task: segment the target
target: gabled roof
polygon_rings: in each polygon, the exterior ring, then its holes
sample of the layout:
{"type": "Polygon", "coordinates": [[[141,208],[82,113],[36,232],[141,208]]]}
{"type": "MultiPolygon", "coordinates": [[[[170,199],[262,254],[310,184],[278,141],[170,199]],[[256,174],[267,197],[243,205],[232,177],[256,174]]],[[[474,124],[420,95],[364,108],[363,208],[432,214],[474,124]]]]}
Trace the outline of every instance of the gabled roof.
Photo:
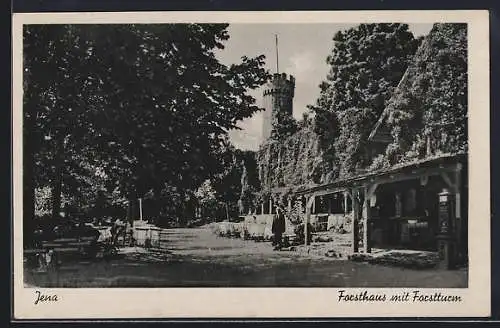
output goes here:
{"type": "Polygon", "coordinates": [[[420,56],[424,56],[425,61],[429,55],[429,51],[430,45],[429,34],[423,39],[422,43],[417,50],[414,56],[414,60],[410,63],[398,84],[395,89],[387,105],[384,109],[375,125],[370,134],[368,138],[369,141],[374,141],[377,139],[382,140],[387,139],[385,135],[387,132],[383,130],[384,124],[389,114],[392,109],[392,104],[395,98],[399,95],[405,92],[404,88],[405,89],[408,83],[410,83],[416,69],[415,64],[415,58],[420,56]]]}
{"type": "MultiPolygon", "coordinates": [[[[389,114],[390,108],[390,106],[386,106],[383,111],[376,123],[368,138],[369,141],[371,141],[381,132],[383,124],[386,118],[389,114]]],[[[396,92],[400,88],[402,84],[406,83],[409,73],[408,75],[409,68],[407,68],[396,88],[394,92],[396,92]]],[[[389,104],[391,102],[392,98],[389,100],[389,104]]]]}

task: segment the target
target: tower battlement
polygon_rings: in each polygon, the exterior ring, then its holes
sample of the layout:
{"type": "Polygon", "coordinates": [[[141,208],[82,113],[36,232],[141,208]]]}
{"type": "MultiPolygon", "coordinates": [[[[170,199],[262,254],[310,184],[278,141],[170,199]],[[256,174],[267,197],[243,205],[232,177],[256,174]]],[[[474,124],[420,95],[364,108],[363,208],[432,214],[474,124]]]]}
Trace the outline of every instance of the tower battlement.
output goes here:
{"type": "Polygon", "coordinates": [[[262,135],[264,140],[270,138],[273,127],[273,122],[278,115],[276,114],[280,113],[291,116],[293,112],[293,101],[295,85],[295,80],[294,76],[283,73],[275,73],[267,84],[265,89],[263,92],[263,106],[265,110],[263,118],[263,122],[262,135]]]}
{"type": "Polygon", "coordinates": [[[282,93],[291,93],[291,97],[295,96],[294,95],[295,83],[295,79],[293,75],[288,75],[285,73],[280,73],[282,74],[275,73],[272,77],[263,93],[264,97],[271,94],[282,93]]]}

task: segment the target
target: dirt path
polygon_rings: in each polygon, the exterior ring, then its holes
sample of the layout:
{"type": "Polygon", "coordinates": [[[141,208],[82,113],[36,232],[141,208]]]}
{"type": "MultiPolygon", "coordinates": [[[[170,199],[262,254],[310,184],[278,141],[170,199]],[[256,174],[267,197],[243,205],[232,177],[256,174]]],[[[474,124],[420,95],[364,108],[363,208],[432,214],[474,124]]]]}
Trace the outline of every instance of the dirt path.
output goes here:
{"type": "Polygon", "coordinates": [[[168,252],[129,252],[121,258],[109,262],[101,261],[65,263],[56,275],[50,276],[25,270],[25,282],[36,286],[57,287],[238,287],[410,287],[467,287],[467,275],[466,271],[412,270],[310,256],[295,252],[273,251],[269,242],[258,242],[216,237],[209,229],[171,229],[169,233],[168,252]]]}

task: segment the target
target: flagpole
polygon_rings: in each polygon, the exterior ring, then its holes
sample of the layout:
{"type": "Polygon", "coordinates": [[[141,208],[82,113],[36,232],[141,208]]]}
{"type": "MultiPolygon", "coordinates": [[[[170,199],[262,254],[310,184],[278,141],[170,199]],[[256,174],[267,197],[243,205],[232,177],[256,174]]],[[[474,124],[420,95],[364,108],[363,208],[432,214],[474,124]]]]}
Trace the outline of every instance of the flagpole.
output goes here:
{"type": "Polygon", "coordinates": [[[276,54],[276,70],[279,75],[279,61],[278,44],[278,36],[276,33],[275,38],[276,54]]]}

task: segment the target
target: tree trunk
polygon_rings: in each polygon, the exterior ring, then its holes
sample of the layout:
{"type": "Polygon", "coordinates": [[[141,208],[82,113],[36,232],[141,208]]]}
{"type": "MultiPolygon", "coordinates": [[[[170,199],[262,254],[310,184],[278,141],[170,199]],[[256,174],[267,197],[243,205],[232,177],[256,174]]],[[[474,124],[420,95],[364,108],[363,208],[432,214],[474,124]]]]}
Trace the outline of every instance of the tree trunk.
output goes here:
{"type": "Polygon", "coordinates": [[[128,193],[128,202],[127,217],[130,223],[131,223],[135,220],[137,220],[137,203],[136,205],[137,199],[137,194],[135,191],[131,190],[128,193]]]}
{"type": "Polygon", "coordinates": [[[26,132],[23,144],[23,213],[24,237],[23,239],[25,244],[29,244],[32,240],[31,232],[33,229],[35,214],[35,187],[34,164],[34,156],[32,143],[26,132]]]}
{"type": "Polygon", "coordinates": [[[129,196],[127,203],[127,221],[131,223],[133,222],[132,215],[132,201],[129,196]]]}
{"type": "Polygon", "coordinates": [[[62,159],[58,156],[57,156],[54,175],[54,179],[52,181],[51,192],[52,190],[52,215],[53,219],[60,219],[61,205],[62,190],[63,170],[62,159]]]}
{"type": "Polygon", "coordinates": [[[56,140],[56,144],[54,156],[54,164],[55,170],[51,184],[52,202],[52,219],[59,219],[60,217],[61,208],[62,188],[64,168],[63,166],[64,162],[64,157],[65,153],[64,148],[64,138],[59,138],[61,139],[56,140]]]}
{"type": "Polygon", "coordinates": [[[29,243],[31,240],[31,233],[33,229],[35,216],[35,195],[36,181],[34,169],[35,167],[35,153],[38,148],[38,135],[36,132],[36,125],[37,106],[36,102],[38,98],[24,104],[23,112],[23,197],[23,219],[24,231],[27,232],[24,239],[25,243],[29,243]]]}
{"type": "Polygon", "coordinates": [[[135,198],[129,197],[128,202],[128,219],[131,223],[135,220],[137,219],[135,213],[136,212],[135,207],[135,198]]]}

